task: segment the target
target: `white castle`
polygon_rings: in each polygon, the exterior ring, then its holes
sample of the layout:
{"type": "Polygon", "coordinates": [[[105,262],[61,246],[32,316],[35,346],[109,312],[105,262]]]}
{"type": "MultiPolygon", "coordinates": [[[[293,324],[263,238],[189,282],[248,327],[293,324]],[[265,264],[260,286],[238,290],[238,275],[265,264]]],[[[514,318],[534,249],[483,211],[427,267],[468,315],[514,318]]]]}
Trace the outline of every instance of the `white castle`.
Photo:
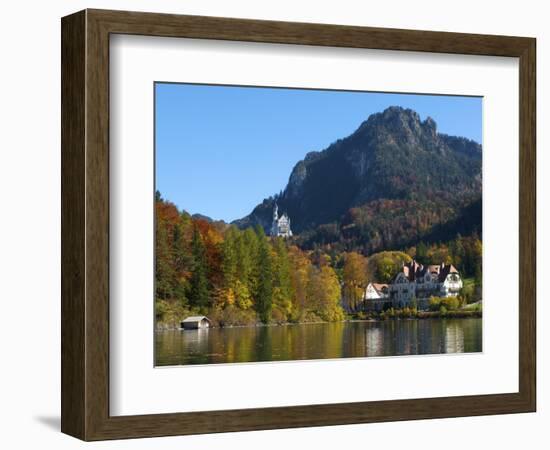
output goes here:
{"type": "Polygon", "coordinates": [[[273,218],[271,230],[271,236],[275,237],[279,236],[284,237],[291,237],[292,233],[290,225],[290,219],[286,213],[283,213],[279,218],[278,213],[278,207],[275,202],[273,213],[273,218]]]}

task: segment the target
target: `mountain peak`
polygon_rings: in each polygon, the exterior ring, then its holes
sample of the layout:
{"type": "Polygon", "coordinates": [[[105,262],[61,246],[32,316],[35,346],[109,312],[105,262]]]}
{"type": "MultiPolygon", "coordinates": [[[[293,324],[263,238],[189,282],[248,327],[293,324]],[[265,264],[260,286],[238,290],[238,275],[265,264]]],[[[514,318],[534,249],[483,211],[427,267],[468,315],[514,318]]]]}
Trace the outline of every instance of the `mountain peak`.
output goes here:
{"type": "Polygon", "coordinates": [[[381,112],[371,114],[362,124],[360,128],[363,126],[376,124],[384,122],[391,123],[391,122],[400,123],[420,123],[420,117],[418,113],[412,109],[404,108],[400,106],[390,106],[381,112]]]}
{"type": "Polygon", "coordinates": [[[428,122],[422,122],[418,113],[414,110],[397,106],[390,106],[381,112],[370,115],[368,119],[361,124],[356,133],[363,134],[377,134],[380,136],[390,135],[398,139],[403,139],[412,143],[416,144],[421,135],[426,131],[431,135],[435,136],[435,132],[431,131],[436,129],[434,120],[430,118],[428,122]]]}
{"type": "Polygon", "coordinates": [[[396,116],[408,116],[420,120],[419,115],[417,112],[409,108],[404,108],[400,106],[394,106],[390,106],[385,109],[381,114],[386,118],[396,116]]]}

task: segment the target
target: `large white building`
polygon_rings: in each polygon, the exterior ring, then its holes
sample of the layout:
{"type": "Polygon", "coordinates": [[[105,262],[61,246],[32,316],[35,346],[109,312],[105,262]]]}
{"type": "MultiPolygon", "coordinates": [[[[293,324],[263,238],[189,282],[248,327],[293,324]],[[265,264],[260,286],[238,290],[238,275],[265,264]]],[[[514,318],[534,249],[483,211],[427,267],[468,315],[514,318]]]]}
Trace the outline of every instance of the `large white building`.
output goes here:
{"type": "Polygon", "coordinates": [[[273,219],[272,224],[271,231],[270,235],[274,237],[280,236],[283,237],[291,237],[292,233],[290,225],[290,219],[286,213],[283,213],[279,218],[278,213],[278,207],[276,203],[273,212],[273,219]]]}
{"type": "Polygon", "coordinates": [[[457,296],[460,290],[463,286],[463,282],[457,269],[451,264],[429,265],[425,266],[414,260],[409,263],[403,264],[402,269],[394,278],[389,287],[389,296],[393,307],[402,307],[410,305],[414,298],[417,302],[417,306],[421,309],[427,308],[430,297],[434,296],[439,297],[446,297],[457,296]]]}
{"type": "Polygon", "coordinates": [[[363,309],[369,311],[381,311],[390,307],[399,308],[412,306],[414,301],[419,310],[428,309],[430,297],[446,297],[457,296],[463,285],[459,272],[452,264],[429,265],[425,266],[414,260],[409,263],[403,265],[390,284],[369,283],[365,291],[362,304],[363,309]]]}

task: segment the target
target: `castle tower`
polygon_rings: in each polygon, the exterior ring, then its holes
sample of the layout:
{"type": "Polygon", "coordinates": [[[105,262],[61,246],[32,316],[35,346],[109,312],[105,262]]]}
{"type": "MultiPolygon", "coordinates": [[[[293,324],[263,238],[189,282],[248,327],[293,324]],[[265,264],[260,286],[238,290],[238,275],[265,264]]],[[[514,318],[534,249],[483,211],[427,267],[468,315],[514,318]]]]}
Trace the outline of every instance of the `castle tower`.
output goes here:
{"type": "Polygon", "coordinates": [[[270,235],[274,237],[278,236],[278,207],[276,203],[275,204],[273,211],[273,217],[271,231],[270,235]]]}

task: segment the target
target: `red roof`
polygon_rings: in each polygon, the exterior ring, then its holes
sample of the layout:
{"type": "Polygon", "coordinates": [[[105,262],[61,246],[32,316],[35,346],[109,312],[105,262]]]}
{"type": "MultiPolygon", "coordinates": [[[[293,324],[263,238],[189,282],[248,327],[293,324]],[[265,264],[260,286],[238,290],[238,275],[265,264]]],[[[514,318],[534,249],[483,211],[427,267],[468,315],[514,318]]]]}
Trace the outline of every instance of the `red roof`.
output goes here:
{"type": "Polygon", "coordinates": [[[423,277],[427,272],[438,275],[439,282],[443,282],[447,276],[451,273],[459,273],[457,269],[451,264],[442,263],[438,265],[432,265],[424,266],[413,259],[412,261],[403,265],[401,273],[410,281],[414,281],[418,278],[423,277]]]}

